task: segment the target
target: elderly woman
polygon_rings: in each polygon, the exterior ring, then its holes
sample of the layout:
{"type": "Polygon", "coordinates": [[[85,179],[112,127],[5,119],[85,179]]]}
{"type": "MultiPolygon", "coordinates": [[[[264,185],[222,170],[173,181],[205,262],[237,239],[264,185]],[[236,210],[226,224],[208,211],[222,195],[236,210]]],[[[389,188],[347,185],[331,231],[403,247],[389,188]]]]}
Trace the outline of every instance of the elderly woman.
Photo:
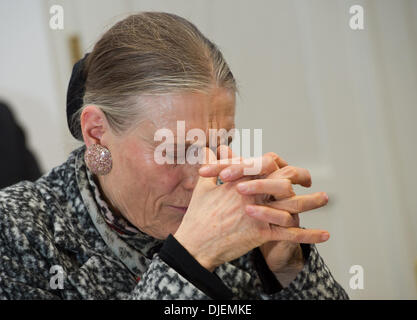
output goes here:
{"type": "MultiPolygon", "coordinates": [[[[249,164],[216,161],[216,154],[205,148],[211,164],[202,165],[177,160],[173,163],[158,164],[155,160],[155,150],[160,143],[154,140],[156,130],[164,128],[176,131],[178,119],[184,121],[186,129],[230,129],[234,127],[236,82],[219,49],[186,20],[173,14],[146,12],[130,16],[109,29],[96,44],[92,52],[75,65],[68,92],[67,114],[72,135],[86,144],[72,152],[66,162],[55,168],[35,182],[24,181],[0,191],[0,298],[25,299],[344,299],[349,297],[335,280],[319,255],[314,243],[326,241],[330,235],[326,231],[300,228],[298,213],[320,207],[328,202],[323,192],[297,197],[292,190],[292,183],[310,187],[311,179],[307,170],[290,166],[272,152],[261,157],[261,172],[255,176],[246,176],[244,168],[249,164]]],[[[229,156],[233,156],[227,146],[223,145],[217,151],[226,150],[229,156]]]]}

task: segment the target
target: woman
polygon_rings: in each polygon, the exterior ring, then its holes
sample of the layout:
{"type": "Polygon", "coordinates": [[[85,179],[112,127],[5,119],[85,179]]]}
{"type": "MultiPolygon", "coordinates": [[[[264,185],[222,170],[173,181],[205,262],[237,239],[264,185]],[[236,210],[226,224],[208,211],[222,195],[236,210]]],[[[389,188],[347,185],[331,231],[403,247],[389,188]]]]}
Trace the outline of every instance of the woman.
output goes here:
{"type": "MultiPolygon", "coordinates": [[[[328,202],[324,192],[295,197],[291,184],[311,185],[308,170],[289,166],[275,154],[266,154],[261,158],[262,170],[255,178],[243,175],[246,164],[215,162],[216,156],[210,149],[206,149],[211,164],[203,166],[176,161],[172,164],[156,164],[154,156],[158,143],[154,140],[156,130],[163,128],[176,132],[177,120],[184,121],[186,130],[198,128],[206,132],[210,129],[234,128],[236,82],[220,51],[189,22],[173,14],[145,12],[130,16],[114,26],[102,36],[91,53],[75,65],[68,92],[67,116],[72,134],[86,144],[72,152],[67,161],[33,183],[23,182],[0,191],[1,260],[0,271],[0,297],[16,299],[230,299],[344,299],[348,296],[330,274],[313,244],[328,240],[328,233],[321,230],[307,230],[299,227],[298,213],[320,207],[328,202]],[[215,184],[218,176],[224,181],[222,185],[215,184]]],[[[227,146],[220,146],[219,151],[226,149],[229,156],[233,156],[227,146]]]]}

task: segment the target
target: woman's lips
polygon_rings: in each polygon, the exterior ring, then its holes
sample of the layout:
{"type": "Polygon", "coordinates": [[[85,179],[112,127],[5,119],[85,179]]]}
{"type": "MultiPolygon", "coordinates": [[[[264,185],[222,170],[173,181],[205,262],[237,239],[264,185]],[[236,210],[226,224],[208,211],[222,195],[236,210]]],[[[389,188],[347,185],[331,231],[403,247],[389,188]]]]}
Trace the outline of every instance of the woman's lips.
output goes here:
{"type": "Polygon", "coordinates": [[[188,208],[189,207],[182,207],[169,205],[169,207],[170,207],[177,210],[182,213],[185,214],[188,208]]]}

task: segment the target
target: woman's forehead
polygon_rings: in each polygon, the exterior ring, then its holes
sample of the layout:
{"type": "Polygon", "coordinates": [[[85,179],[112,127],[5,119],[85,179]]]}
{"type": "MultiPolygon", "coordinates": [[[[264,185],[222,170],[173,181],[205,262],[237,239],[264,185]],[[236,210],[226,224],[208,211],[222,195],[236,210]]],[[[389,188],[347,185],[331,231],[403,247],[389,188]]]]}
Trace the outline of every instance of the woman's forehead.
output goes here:
{"type": "Polygon", "coordinates": [[[235,94],[229,90],[223,89],[217,89],[208,94],[202,93],[188,93],[174,94],[156,97],[147,103],[148,118],[156,129],[166,128],[172,130],[176,130],[179,121],[184,121],[185,130],[187,131],[196,128],[207,130],[213,128],[219,129],[222,128],[229,129],[234,127],[235,105],[235,94]]]}

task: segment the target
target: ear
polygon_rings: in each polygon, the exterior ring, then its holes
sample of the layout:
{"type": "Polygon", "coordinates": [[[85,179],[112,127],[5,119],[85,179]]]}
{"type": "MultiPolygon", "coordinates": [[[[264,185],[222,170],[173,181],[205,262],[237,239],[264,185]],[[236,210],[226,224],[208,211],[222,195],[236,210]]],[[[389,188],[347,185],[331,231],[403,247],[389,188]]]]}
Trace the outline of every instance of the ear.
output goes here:
{"type": "Polygon", "coordinates": [[[96,106],[92,105],[88,105],[83,109],[81,116],[81,128],[84,141],[87,147],[93,144],[99,144],[103,145],[103,136],[109,133],[109,126],[105,114],[96,106]]]}

